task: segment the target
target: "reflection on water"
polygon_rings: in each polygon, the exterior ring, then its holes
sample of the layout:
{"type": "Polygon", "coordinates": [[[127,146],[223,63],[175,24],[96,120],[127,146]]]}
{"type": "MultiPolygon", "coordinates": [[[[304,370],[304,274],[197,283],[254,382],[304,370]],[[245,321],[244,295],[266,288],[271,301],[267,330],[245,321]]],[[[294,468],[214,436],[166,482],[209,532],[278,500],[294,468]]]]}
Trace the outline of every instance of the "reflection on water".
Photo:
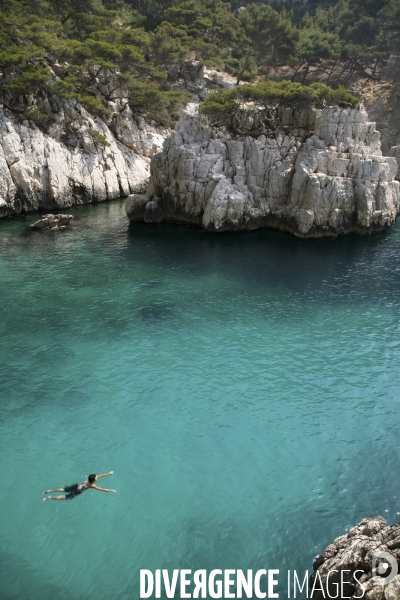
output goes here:
{"type": "Polygon", "coordinates": [[[139,568],[240,569],[310,569],[314,555],[364,516],[381,514],[393,522],[398,520],[400,349],[399,322],[400,276],[400,227],[373,238],[348,237],[334,241],[303,241],[272,231],[217,236],[186,227],[134,225],[127,222],[121,202],[74,209],[75,222],[69,231],[42,233],[25,229],[37,216],[0,222],[0,276],[3,308],[0,323],[0,438],[3,516],[0,535],[3,558],[0,569],[4,598],[116,598],[138,598],[139,568]],[[83,480],[90,472],[106,472],[113,469],[116,474],[106,482],[119,494],[88,493],[71,503],[41,503],[42,490],[83,480]]]}

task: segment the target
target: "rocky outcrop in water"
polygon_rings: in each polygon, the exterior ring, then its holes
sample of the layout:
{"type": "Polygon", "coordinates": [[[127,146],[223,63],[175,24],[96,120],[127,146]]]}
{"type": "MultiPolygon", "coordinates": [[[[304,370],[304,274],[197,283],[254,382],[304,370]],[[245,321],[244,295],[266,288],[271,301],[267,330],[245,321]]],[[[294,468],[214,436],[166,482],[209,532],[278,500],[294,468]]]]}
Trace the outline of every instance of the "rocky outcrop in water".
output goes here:
{"type": "Polygon", "coordinates": [[[314,561],[314,571],[310,581],[310,590],[315,584],[314,600],[332,597],[371,600],[395,600],[400,598],[400,575],[395,575],[400,563],[400,523],[391,526],[381,516],[371,519],[363,519],[358,526],[352,528],[347,534],[337,538],[314,561]],[[342,586],[341,580],[350,582],[342,586]],[[378,556],[381,552],[389,556],[378,556]],[[392,567],[389,562],[394,562],[392,567]]]}
{"type": "Polygon", "coordinates": [[[161,127],[157,129],[142,117],[134,117],[129,107],[113,106],[114,112],[108,125],[100,118],[91,115],[75,101],[61,101],[54,96],[46,100],[48,105],[39,107],[52,116],[52,124],[46,133],[27,120],[20,120],[7,111],[0,111],[0,217],[46,209],[63,209],[78,204],[110,200],[145,190],[148,182],[150,158],[162,146],[167,130],[161,127]]]}
{"type": "Polygon", "coordinates": [[[73,219],[73,215],[59,214],[56,215],[52,214],[48,214],[43,216],[40,220],[30,225],[30,228],[40,230],[47,230],[64,229],[69,226],[73,219]]]}
{"type": "Polygon", "coordinates": [[[284,230],[301,237],[330,237],[353,232],[364,234],[382,230],[393,224],[400,210],[399,182],[394,180],[397,170],[397,163],[394,157],[383,157],[380,148],[380,136],[363,107],[358,110],[330,107],[320,111],[313,109],[301,110],[281,109],[277,116],[279,125],[273,133],[256,136],[235,135],[222,128],[213,128],[201,114],[196,104],[190,104],[184,112],[174,131],[166,141],[161,152],[153,156],[147,202],[142,197],[130,196],[126,203],[126,211],[131,220],[144,220],[150,222],[154,213],[158,223],[162,217],[169,221],[195,224],[211,231],[247,230],[268,227],[284,230]]]}

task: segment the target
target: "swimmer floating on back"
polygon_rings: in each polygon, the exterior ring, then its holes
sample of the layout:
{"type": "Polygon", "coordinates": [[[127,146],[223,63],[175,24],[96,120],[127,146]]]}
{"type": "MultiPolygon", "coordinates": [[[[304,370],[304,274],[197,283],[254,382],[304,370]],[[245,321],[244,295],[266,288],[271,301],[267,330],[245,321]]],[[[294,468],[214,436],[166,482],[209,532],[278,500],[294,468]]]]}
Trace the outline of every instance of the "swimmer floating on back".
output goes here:
{"type": "Polygon", "coordinates": [[[112,475],[114,471],[110,471],[110,472],[106,474],[102,474],[98,475],[94,474],[89,475],[87,479],[83,482],[60,488],[45,491],[43,494],[47,494],[53,492],[66,492],[66,495],[54,496],[50,496],[42,499],[44,503],[47,500],[70,500],[84,492],[90,488],[106,492],[112,492],[116,493],[116,490],[98,487],[95,483],[100,477],[104,477],[112,475]]]}

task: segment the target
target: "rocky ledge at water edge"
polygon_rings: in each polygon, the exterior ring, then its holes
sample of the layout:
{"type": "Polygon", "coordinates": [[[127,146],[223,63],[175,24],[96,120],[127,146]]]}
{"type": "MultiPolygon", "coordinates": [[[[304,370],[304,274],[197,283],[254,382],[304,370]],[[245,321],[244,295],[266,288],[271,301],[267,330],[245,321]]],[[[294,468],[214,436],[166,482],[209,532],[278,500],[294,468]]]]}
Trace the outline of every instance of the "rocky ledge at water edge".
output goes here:
{"type": "Polygon", "coordinates": [[[400,568],[400,523],[391,525],[383,518],[379,517],[363,519],[360,524],[354,527],[345,535],[338,537],[318,556],[314,560],[314,572],[310,579],[309,591],[314,587],[313,600],[320,600],[324,598],[351,599],[362,598],[366,600],[398,600],[400,596],[400,568]]]}
{"type": "Polygon", "coordinates": [[[400,211],[400,197],[396,157],[382,157],[379,133],[362,105],[359,109],[333,107],[301,109],[279,108],[276,117],[278,126],[273,133],[256,137],[231,134],[225,127],[213,127],[201,113],[198,104],[191,103],[186,107],[175,129],[165,141],[161,151],[152,156],[150,169],[151,175],[146,194],[131,194],[126,201],[126,211],[130,220],[157,223],[164,221],[193,224],[214,232],[249,230],[267,227],[287,231],[304,238],[332,237],[350,233],[367,234],[384,230],[392,225],[400,211]]]}

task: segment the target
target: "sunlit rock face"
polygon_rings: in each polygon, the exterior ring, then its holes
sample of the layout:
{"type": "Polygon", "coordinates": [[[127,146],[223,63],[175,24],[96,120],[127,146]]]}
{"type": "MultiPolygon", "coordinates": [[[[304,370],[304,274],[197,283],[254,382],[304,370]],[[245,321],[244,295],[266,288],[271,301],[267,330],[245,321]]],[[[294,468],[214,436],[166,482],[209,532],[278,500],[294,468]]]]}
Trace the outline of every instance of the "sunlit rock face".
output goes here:
{"type": "Polygon", "coordinates": [[[396,145],[398,146],[394,146],[389,150],[388,155],[393,157],[396,159],[398,166],[398,168],[396,178],[399,179],[400,179],[400,145],[396,145]]]}
{"type": "Polygon", "coordinates": [[[109,200],[145,191],[150,175],[150,157],[160,149],[166,135],[165,128],[157,129],[142,118],[134,118],[128,106],[125,110],[116,106],[110,127],[101,119],[91,115],[75,101],[59,102],[57,119],[46,134],[27,121],[19,121],[5,111],[0,112],[0,217],[46,209],[62,209],[78,204],[109,200]],[[69,131],[73,133],[73,139],[64,139],[63,129],[66,122],[69,126],[69,131]]]}
{"type": "MultiPolygon", "coordinates": [[[[150,182],[147,190],[148,202],[152,202],[151,210],[146,210],[145,199],[140,201],[147,221],[151,221],[151,214],[155,214],[158,222],[163,218],[170,221],[193,223],[211,231],[247,230],[268,227],[289,231],[300,237],[330,237],[352,232],[364,234],[382,230],[393,224],[400,210],[399,182],[395,180],[397,165],[395,157],[383,157],[380,148],[380,135],[363,107],[359,109],[328,107],[320,111],[313,109],[296,110],[288,108],[279,110],[277,128],[269,134],[259,136],[233,135],[224,128],[214,128],[202,117],[196,104],[190,104],[183,113],[173,133],[166,139],[162,151],[152,157],[150,182]]],[[[126,210],[132,220],[141,220],[137,207],[139,200],[133,197],[127,199],[126,210]]]]}
{"type": "Polygon", "coordinates": [[[386,520],[380,516],[373,518],[366,518],[344,535],[337,538],[319,555],[314,558],[313,571],[309,584],[310,597],[320,600],[324,598],[346,598],[353,600],[360,598],[367,600],[397,600],[400,596],[400,575],[397,575],[400,561],[399,549],[400,545],[400,524],[389,525],[386,520]]]}

